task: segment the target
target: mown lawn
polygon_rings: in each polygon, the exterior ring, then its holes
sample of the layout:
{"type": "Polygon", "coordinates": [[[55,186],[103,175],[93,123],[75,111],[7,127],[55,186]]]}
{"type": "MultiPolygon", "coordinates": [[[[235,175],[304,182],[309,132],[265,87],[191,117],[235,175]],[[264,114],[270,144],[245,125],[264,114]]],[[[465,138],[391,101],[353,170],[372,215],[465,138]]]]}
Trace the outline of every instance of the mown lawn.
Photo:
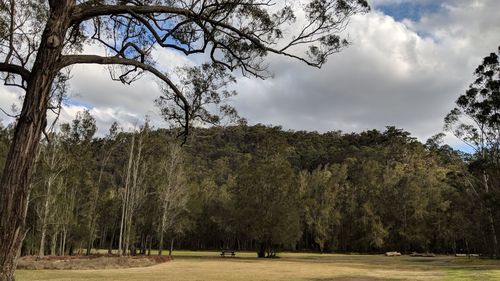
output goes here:
{"type": "Polygon", "coordinates": [[[174,261],[149,267],[141,268],[102,270],[17,270],[17,280],[73,280],[77,281],[90,280],[178,280],[182,281],[207,280],[281,280],[294,281],[303,280],[324,281],[337,280],[341,281],[352,280],[372,281],[389,280],[500,280],[500,261],[446,257],[427,258],[399,257],[388,257],[373,255],[308,254],[298,253],[283,253],[279,259],[257,259],[254,253],[237,253],[237,257],[220,258],[216,252],[195,252],[177,251],[174,256],[174,261]]]}

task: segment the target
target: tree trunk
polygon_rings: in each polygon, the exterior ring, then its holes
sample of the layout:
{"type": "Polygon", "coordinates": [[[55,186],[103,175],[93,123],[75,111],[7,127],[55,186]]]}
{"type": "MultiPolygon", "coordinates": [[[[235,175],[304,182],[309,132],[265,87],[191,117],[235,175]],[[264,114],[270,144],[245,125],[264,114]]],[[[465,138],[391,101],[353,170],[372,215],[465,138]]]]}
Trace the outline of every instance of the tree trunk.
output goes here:
{"type": "Polygon", "coordinates": [[[126,224],[126,229],[125,244],[125,248],[126,250],[130,250],[131,249],[130,238],[131,234],[132,220],[132,215],[130,213],[132,212],[129,212],[129,218],[127,223],[126,224]]]}
{"type": "Polygon", "coordinates": [[[63,255],[64,256],[66,252],[66,242],[67,232],[66,227],[63,231],[62,236],[62,240],[61,255],[63,255]]]}
{"type": "Polygon", "coordinates": [[[44,257],[45,253],[45,242],[47,229],[49,212],[49,203],[51,194],[52,180],[51,176],[49,176],[49,178],[47,182],[47,190],[45,195],[45,199],[44,203],[42,220],[41,225],[41,232],[39,250],[38,256],[40,257],[44,257]]]}
{"type": "Polygon", "coordinates": [[[147,256],[150,256],[151,254],[152,242],[152,238],[151,234],[148,238],[148,243],[147,256]]]}
{"type": "Polygon", "coordinates": [[[165,230],[166,216],[165,208],[163,208],[162,219],[161,217],[160,233],[159,246],[159,250],[158,255],[161,256],[162,254],[163,247],[164,235],[165,230]]]}
{"type": "Polygon", "coordinates": [[[264,244],[265,243],[261,243],[260,242],[259,247],[257,254],[258,258],[264,258],[266,253],[266,248],[264,244]]]}
{"type": "Polygon", "coordinates": [[[64,255],[63,250],[62,252],[63,245],[62,247],[63,243],[63,233],[61,230],[60,234],[61,238],[60,236],[59,243],[59,247],[57,255],[60,256],[64,255]]]}
{"type": "Polygon", "coordinates": [[[40,42],[40,46],[27,83],[27,87],[22,109],[17,123],[12,141],[6,160],[0,184],[1,189],[0,196],[1,207],[0,212],[1,216],[0,223],[0,281],[15,280],[14,274],[17,264],[17,259],[25,233],[25,221],[29,198],[32,172],[41,134],[46,125],[46,114],[52,82],[59,71],[58,66],[63,46],[62,42],[70,25],[70,17],[74,4],[74,0],[49,0],[51,9],[49,17],[40,42]]]}
{"type": "Polygon", "coordinates": [[[50,252],[50,255],[55,256],[56,256],[57,240],[57,231],[54,231],[52,236],[50,252]]]}
{"type": "MultiPolygon", "coordinates": [[[[494,218],[491,209],[491,208],[487,203],[486,210],[488,214],[488,222],[490,230],[492,242],[493,251],[492,254],[493,258],[499,258],[498,240],[497,238],[494,218]]],[[[486,171],[483,171],[483,182],[486,194],[489,194],[489,187],[488,176],[486,175],[486,171]]],[[[484,156],[484,151],[483,153],[483,158],[484,156]]]]}
{"type": "Polygon", "coordinates": [[[498,242],[496,233],[495,224],[492,212],[490,208],[488,206],[487,210],[488,214],[488,219],[490,230],[492,236],[493,248],[493,258],[499,258],[498,242]]]}
{"type": "Polygon", "coordinates": [[[163,247],[164,234],[162,230],[160,233],[159,243],[159,247],[158,254],[160,256],[162,255],[163,247]]]}
{"type": "Polygon", "coordinates": [[[146,249],[145,236],[143,232],[141,235],[140,251],[140,255],[145,255],[146,251],[146,249]]]}
{"type": "MultiPolygon", "coordinates": [[[[97,207],[100,194],[99,195],[101,183],[105,165],[109,156],[106,156],[101,166],[100,172],[99,173],[98,180],[95,186],[93,186],[93,198],[92,203],[91,216],[89,228],[87,248],[87,252],[86,255],[90,255],[91,254],[91,250],[93,246],[95,238],[96,227],[98,215],[97,212],[97,207]]],[[[100,243],[101,247],[102,243],[100,243]]]]}
{"type": "Polygon", "coordinates": [[[470,257],[470,251],[469,247],[468,242],[469,241],[465,240],[466,251],[466,255],[469,259],[470,257]]]}
{"type": "Polygon", "coordinates": [[[113,230],[111,238],[108,249],[108,254],[112,254],[112,250],[115,237],[115,230],[113,230]]]}
{"type": "Polygon", "coordinates": [[[42,226],[40,237],[40,241],[38,255],[40,257],[44,257],[45,249],[45,245],[46,231],[47,229],[45,221],[42,222],[42,226]]]}
{"type": "Polygon", "coordinates": [[[135,141],[135,135],[132,135],[131,145],[129,157],[128,162],[127,172],[125,185],[124,192],[122,200],[122,208],[120,225],[119,240],[119,248],[118,250],[120,256],[126,254],[127,248],[123,247],[124,241],[124,236],[126,232],[126,221],[128,216],[127,213],[129,202],[129,194],[131,174],[135,141]]]}
{"type": "Polygon", "coordinates": [[[173,256],[172,255],[174,244],[174,238],[172,238],[171,241],[169,251],[169,256],[173,256]]]}
{"type": "Polygon", "coordinates": [[[101,236],[99,242],[99,249],[104,249],[104,246],[107,235],[107,228],[104,227],[101,231],[101,236]]]}

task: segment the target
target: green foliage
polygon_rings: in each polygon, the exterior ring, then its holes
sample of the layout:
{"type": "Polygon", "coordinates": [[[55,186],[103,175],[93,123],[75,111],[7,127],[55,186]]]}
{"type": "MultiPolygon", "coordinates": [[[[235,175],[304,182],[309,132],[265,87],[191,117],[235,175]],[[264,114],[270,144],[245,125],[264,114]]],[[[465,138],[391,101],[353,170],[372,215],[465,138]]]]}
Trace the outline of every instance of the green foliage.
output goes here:
{"type": "Polygon", "coordinates": [[[302,197],[301,201],[303,205],[303,218],[304,222],[307,226],[307,230],[312,234],[314,241],[318,246],[322,253],[327,242],[332,243],[331,239],[335,233],[334,231],[338,226],[340,222],[340,215],[337,209],[337,193],[347,184],[347,166],[343,165],[335,164],[330,166],[316,168],[313,172],[303,171],[299,173],[299,185],[302,197]]]}
{"type": "Polygon", "coordinates": [[[292,168],[280,150],[286,151],[286,148],[279,147],[280,143],[264,143],[257,150],[254,156],[244,163],[238,173],[236,184],[230,192],[232,201],[231,208],[235,213],[234,223],[238,225],[241,232],[245,233],[250,239],[255,239],[260,246],[260,255],[263,256],[264,252],[270,257],[274,256],[279,246],[285,245],[289,247],[296,243],[300,235],[299,198],[299,191],[292,168]]]}
{"type": "Polygon", "coordinates": [[[483,63],[474,70],[475,80],[469,87],[465,94],[461,95],[456,102],[457,107],[452,110],[445,118],[446,129],[453,132],[460,138],[475,146],[479,153],[484,149],[494,150],[496,154],[499,148],[498,135],[498,127],[500,123],[500,62],[499,58],[500,54],[500,46],[497,53],[492,53],[483,59],[483,63]]]}
{"type": "MultiPolygon", "coordinates": [[[[144,168],[141,183],[144,197],[139,201],[130,226],[130,246],[139,253],[148,253],[147,249],[159,247],[161,241],[175,239],[175,247],[198,249],[234,248],[258,251],[260,256],[274,257],[278,251],[297,250],[378,252],[387,250],[448,252],[481,251],[486,252],[489,245],[482,237],[489,227],[483,210],[473,201],[474,189],[469,183],[468,162],[463,154],[441,144],[437,135],[424,145],[402,130],[390,126],[383,132],[373,130],[356,134],[287,132],[278,127],[240,125],[224,128],[195,129],[187,144],[178,150],[176,130],[148,128],[148,137],[143,139],[142,157],[144,168]]],[[[67,239],[65,253],[88,247],[117,248],[121,214],[122,199],[120,191],[125,187],[130,142],[135,133],[122,133],[115,123],[105,138],[94,138],[95,126],[89,115],[82,112],[71,125],[64,125],[53,146],[43,145],[41,155],[50,155],[50,149],[56,148],[64,160],[59,162],[63,166],[50,208],[54,224],[48,231],[47,248],[51,248],[53,236],[59,245],[63,236],[67,239]]],[[[30,244],[25,244],[25,253],[37,251],[41,229],[40,209],[46,190],[45,179],[52,173],[41,161],[37,167],[37,184],[34,188],[34,201],[28,215],[28,224],[34,226],[28,234],[30,244]]],[[[490,205],[497,201],[492,195],[490,205]]]]}
{"type": "Polygon", "coordinates": [[[469,164],[466,179],[470,189],[469,196],[478,202],[482,219],[486,218],[489,231],[489,238],[491,245],[491,255],[498,257],[500,249],[496,228],[498,201],[500,197],[498,190],[500,183],[498,179],[500,163],[500,61],[500,46],[498,51],[484,58],[482,64],[478,66],[474,72],[475,80],[469,87],[467,91],[457,99],[455,108],[445,117],[445,128],[474,149],[474,155],[469,164]]]}

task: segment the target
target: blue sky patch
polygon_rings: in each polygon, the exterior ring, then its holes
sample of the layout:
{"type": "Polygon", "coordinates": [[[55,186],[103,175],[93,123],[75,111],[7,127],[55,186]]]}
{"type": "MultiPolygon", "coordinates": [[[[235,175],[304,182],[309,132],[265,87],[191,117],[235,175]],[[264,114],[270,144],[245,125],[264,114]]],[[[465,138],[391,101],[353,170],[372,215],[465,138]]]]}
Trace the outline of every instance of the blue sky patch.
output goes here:
{"type": "Polygon", "coordinates": [[[393,17],[395,20],[400,21],[404,19],[409,19],[413,21],[418,21],[422,16],[426,14],[430,14],[438,12],[441,8],[442,1],[429,1],[417,3],[418,2],[407,2],[388,4],[378,5],[376,8],[381,11],[385,14],[393,17]]]}
{"type": "Polygon", "coordinates": [[[72,98],[68,98],[70,99],[64,100],[65,104],[69,105],[78,106],[82,106],[88,109],[91,109],[95,107],[91,104],[81,100],[72,98]]]}

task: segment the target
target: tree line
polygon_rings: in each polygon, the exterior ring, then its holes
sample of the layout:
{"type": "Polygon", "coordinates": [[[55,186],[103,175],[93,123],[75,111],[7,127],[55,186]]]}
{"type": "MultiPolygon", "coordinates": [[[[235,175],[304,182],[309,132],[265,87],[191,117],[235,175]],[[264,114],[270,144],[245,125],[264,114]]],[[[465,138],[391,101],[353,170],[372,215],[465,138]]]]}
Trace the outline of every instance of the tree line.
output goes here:
{"type": "MultiPolygon", "coordinates": [[[[124,255],[151,254],[151,249],[159,249],[159,253],[176,248],[199,250],[227,248],[256,251],[259,257],[272,257],[282,250],[374,253],[391,250],[406,252],[465,253],[497,254],[495,222],[499,220],[498,191],[493,181],[488,192],[481,188],[484,169],[479,165],[480,155],[463,153],[441,143],[442,134],[422,143],[403,130],[388,126],[384,131],[372,130],[359,133],[286,131],[281,128],[261,125],[202,128],[195,128],[184,146],[179,143],[177,130],[151,128],[147,121],[133,132],[124,132],[115,122],[106,136],[97,137],[95,120],[88,111],[82,111],[71,123],[62,125],[60,130],[47,135],[37,154],[27,219],[27,230],[21,253],[25,255],[50,255],[91,254],[97,248],[124,255]]],[[[0,155],[3,162],[13,133],[12,126],[0,129],[0,155]]]]}

